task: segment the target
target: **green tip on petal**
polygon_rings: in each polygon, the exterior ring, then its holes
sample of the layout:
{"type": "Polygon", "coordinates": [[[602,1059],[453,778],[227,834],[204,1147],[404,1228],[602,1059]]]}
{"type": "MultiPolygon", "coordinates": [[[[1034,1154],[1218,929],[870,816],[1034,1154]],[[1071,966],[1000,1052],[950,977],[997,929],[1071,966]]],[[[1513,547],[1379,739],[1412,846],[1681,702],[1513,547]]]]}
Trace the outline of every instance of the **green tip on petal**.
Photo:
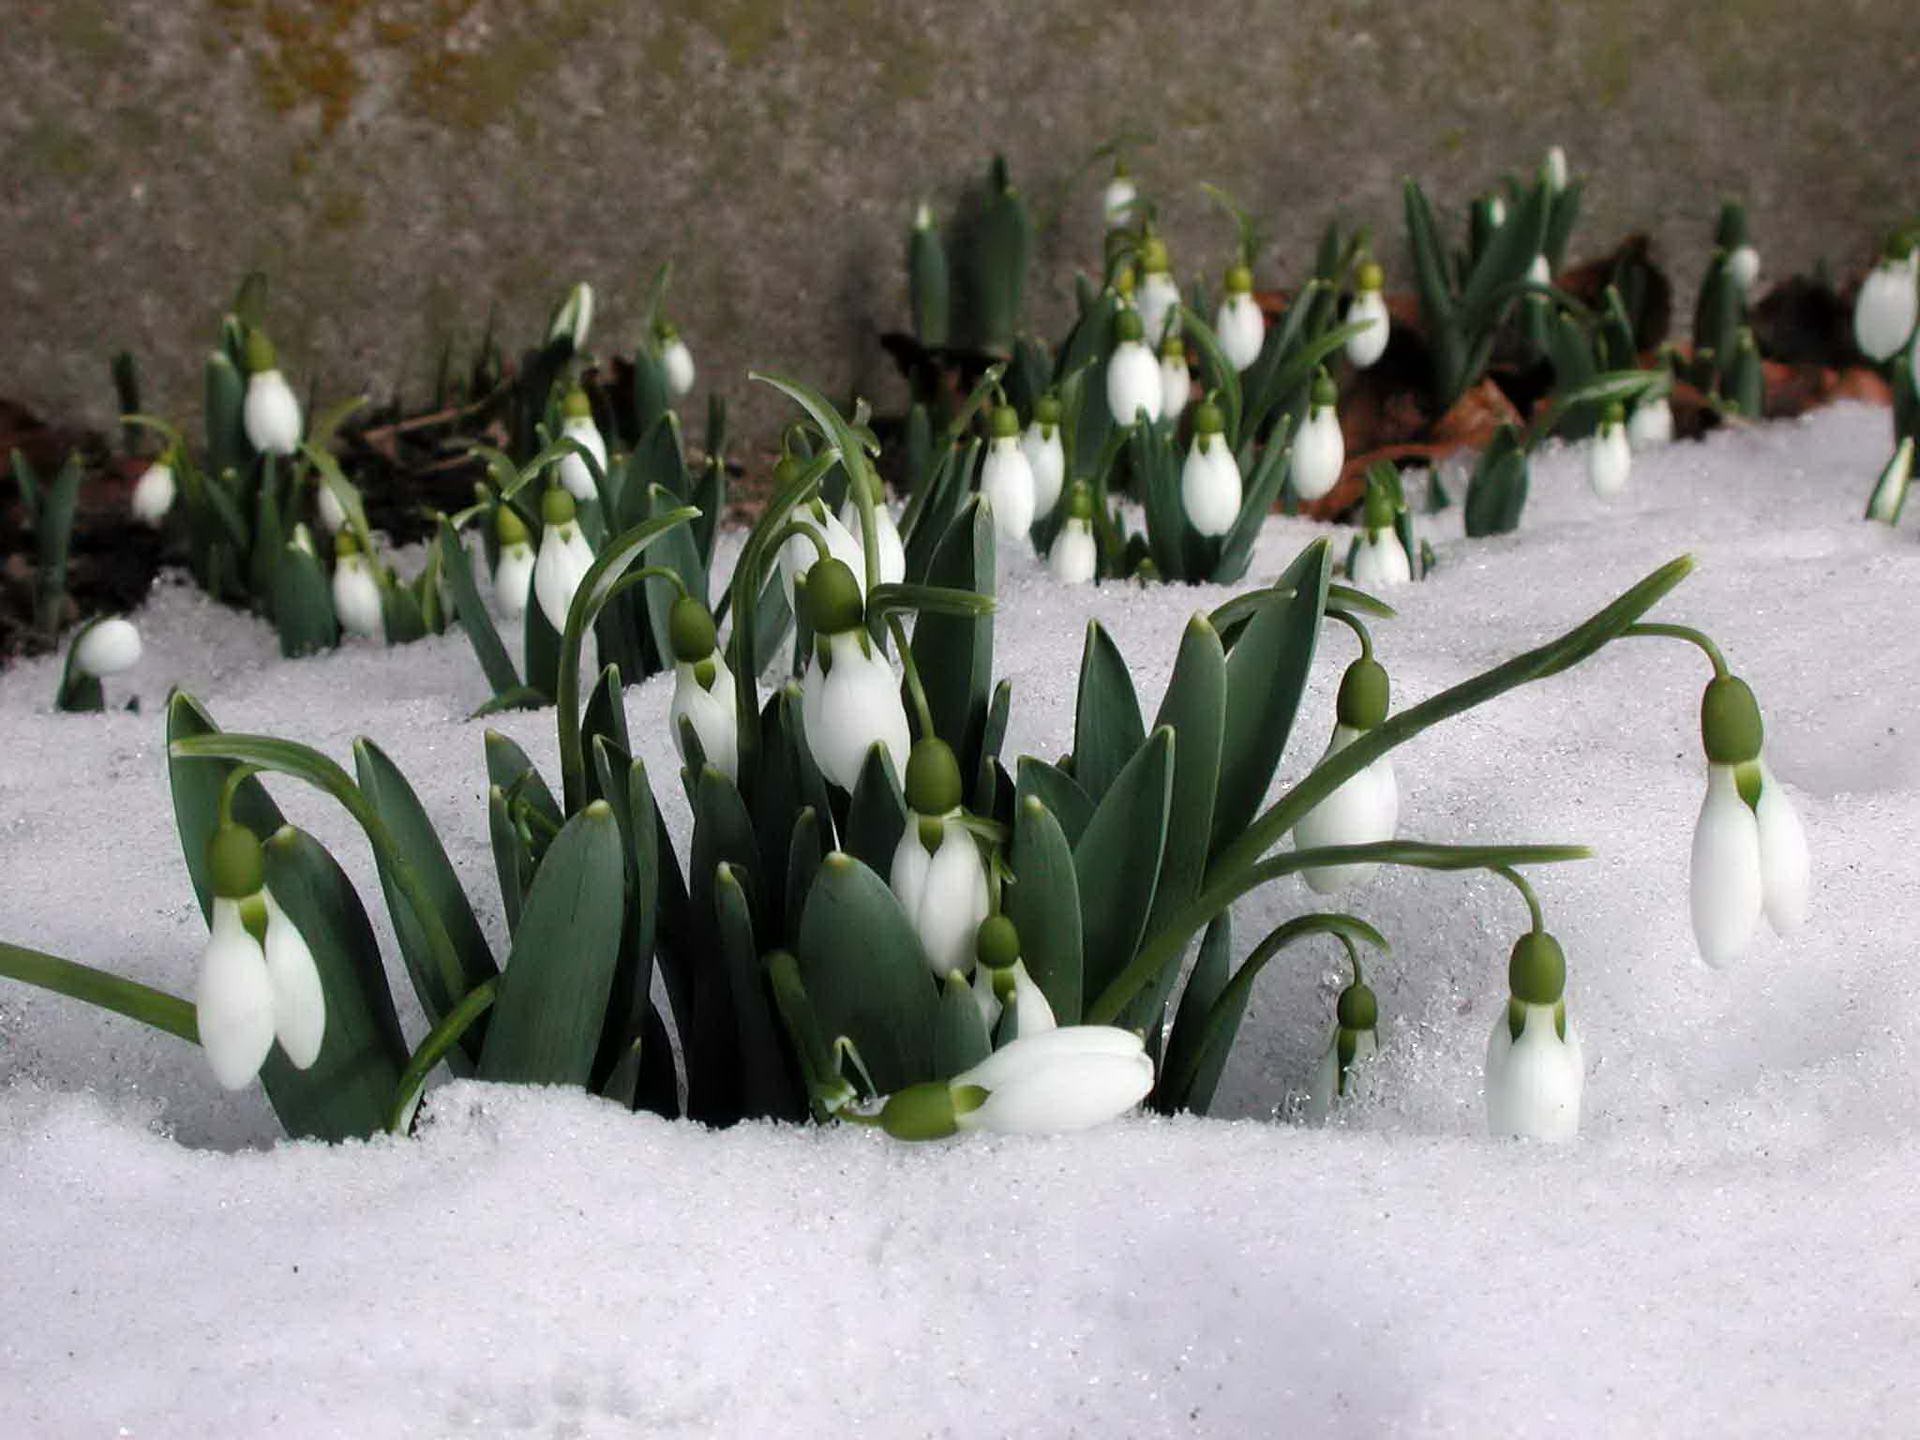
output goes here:
{"type": "Polygon", "coordinates": [[[1390,699],[1390,682],[1385,668],[1375,660],[1363,658],[1353,662],[1344,673],[1337,696],[1337,717],[1340,723],[1358,730],[1371,730],[1381,724],[1387,716],[1390,699]]]}
{"type": "Polygon", "coordinates": [[[264,858],[261,843],[249,829],[236,823],[228,822],[218,826],[207,848],[207,862],[214,894],[221,898],[238,900],[257,894],[264,886],[264,858]]]}
{"type": "Polygon", "coordinates": [[[1144,335],[1144,324],[1137,311],[1129,307],[1121,310],[1115,318],[1115,334],[1117,342],[1140,342],[1144,335]]]}
{"type": "Polygon", "coordinates": [[[592,413],[589,400],[583,389],[576,387],[568,392],[563,402],[562,410],[566,419],[571,420],[590,418],[592,413]]]}
{"type": "Polygon", "coordinates": [[[577,507],[571,495],[558,483],[549,486],[542,499],[542,522],[549,527],[563,525],[575,519],[577,507]]]}
{"type": "Polygon", "coordinates": [[[905,779],[905,799],[917,814],[933,816],[943,815],[959,806],[963,795],[961,773],[953,749],[936,736],[926,736],[917,741],[910,750],[905,779]]]}
{"type": "Polygon", "coordinates": [[[689,595],[682,595],[674,601],[669,611],[669,635],[671,647],[677,660],[690,663],[707,660],[714,652],[717,642],[717,629],[712,615],[700,601],[689,595]]]}
{"type": "Polygon", "coordinates": [[[846,563],[834,558],[817,561],[806,573],[805,600],[809,622],[816,634],[823,637],[852,630],[862,624],[864,604],[859,583],[846,563]]]}
{"type": "Polygon", "coordinates": [[[1010,439],[1018,436],[1020,429],[1017,411],[1012,406],[1003,404],[994,407],[991,414],[991,432],[995,439],[1010,439]]]}
{"type": "Polygon", "coordinates": [[[247,370],[251,375],[274,370],[278,364],[274,346],[264,332],[252,329],[247,335],[244,356],[247,370]]]}
{"type": "Polygon", "coordinates": [[[1524,934],[1516,942],[1511,953],[1509,968],[1509,987],[1512,998],[1524,1004],[1554,1005],[1559,1003],[1564,993],[1566,969],[1563,949],[1552,936],[1543,931],[1524,934]]]}
{"type": "Polygon", "coordinates": [[[1703,693],[1701,708],[1701,730],[1704,749],[1710,763],[1737,765],[1756,759],[1762,748],[1764,732],[1757,701],[1747,683],[1735,676],[1720,676],[1709,682],[1703,693]]]}
{"type": "Polygon", "coordinates": [[[1384,272],[1380,264],[1370,261],[1360,266],[1357,276],[1357,288],[1362,291],[1380,291],[1384,284],[1384,272]]]}
{"type": "Polygon", "coordinates": [[[988,917],[979,927],[976,938],[976,958],[979,964],[991,970],[1000,970],[1012,966],[1020,957],[1020,939],[1014,922],[1003,913],[988,917]]]}
{"type": "Polygon", "coordinates": [[[495,510],[494,523],[496,538],[503,547],[527,543],[530,537],[527,526],[518,513],[509,505],[502,503],[495,510]]]}
{"type": "Polygon", "coordinates": [[[1377,1029],[1378,1003],[1374,992],[1363,982],[1357,981],[1344,989],[1338,997],[1336,1011],[1338,1024],[1343,1030],[1358,1031],[1377,1029]]]}
{"type": "Polygon", "coordinates": [[[1329,408],[1337,405],[1338,395],[1337,388],[1327,370],[1323,367],[1317,371],[1313,384],[1311,404],[1315,408],[1329,408]]]}

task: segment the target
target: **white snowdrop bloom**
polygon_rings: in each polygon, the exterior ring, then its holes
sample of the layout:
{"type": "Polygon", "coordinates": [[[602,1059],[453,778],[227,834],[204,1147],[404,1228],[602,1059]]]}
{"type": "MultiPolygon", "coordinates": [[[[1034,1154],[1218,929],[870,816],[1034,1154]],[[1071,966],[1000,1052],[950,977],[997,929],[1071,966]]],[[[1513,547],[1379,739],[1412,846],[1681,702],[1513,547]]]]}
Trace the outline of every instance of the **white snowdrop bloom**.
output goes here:
{"type": "Polygon", "coordinates": [[[594,314],[594,293],[590,283],[580,282],[573,286],[555,314],[550,326],[548,337],[549,343],[566,336],[575,352],[583,350],[588,338],[594,314]]]}
{"type": "Polygon", "coordinates": [[[1098,547],[1092,524],[1093,504],[1091,493],[1084,482],[1077,482],[1068,503],[1068,512],[1053,542],[1048,558],[1049,569],[1055,578],[1066,584],[1084,584],[1094,580],[1098,570],[1098,547]]]}
{"type": "Polygon", "coordinates": [[[1718,967],[1735,960],[1745,951],[1762,910],[1764,896],[1758,826],[1753,811],[1740,796],[1732,765],[1710,765],[1707,792],[1695,827],[1691,855],[1690,908],[1697,944],[1706,963],[1718,967]]]}
{"type": "MultiPolygon", "coordinates": [[[[1294,842],[1297,850],[1378,843],[1393,839],[1398,819],[1398,788],[1390,756],[1386,754],[1344,781],[1295,825],[1294,842]]],[[[1364,656],[1348,667],[1337,694],[1335,730],[1321,764],[1385,721],[1391,691],[1386,671],[1376,660],[1364,656]]],[[[1301,873],[1315,893],[1328,894],[1367,881],[1377,867],[1372,863],[1308,868],[1301,873]]]]}
{"type": "Polygon", "coordinates": [[[1555,1005],[1524,1005],[1521,1034],[1516,1040],[1506,1008],[1496,1018],[1489,1041],[1486,1063],[1486,1097],[1489,1132],[1495,1135],[1558,1142],[1574,1139],[1578,1132],[1584,1081],[1584,1060],[1579,1036],[1569,1021],[1564,1039],[1557,1031],[1555,1005]]]}
{"type": "Polygon", "coordinates": [[[275,1037],[275,995],[262,946],[244,923],[240,899],[218,897],[213,901],[210,939],[202,953],[195,995],[196,1020],[201,1047],[219,1083],[228,1090],[242,1089],[254,1079],[271,1050],[275,1037]]]}
{"type": "Polygon", "coordinates": [[[336,616],[343,630],[350,634],[376,640],[385,636],[381,588],[369,560],[362,552],[352,532],[343,530],[335,538],[336,559],[331,582],[331,595],[336,616]]]}
{"type": "Polygon", "coordinates": [[[261,891],[267,915],[263,954],[272,990],[275,1035],[291,1063],[298,1069],[309,1069],[319,1055],[325,1031],[326,1015],[324,991],[314,957],[302,934],[278,904],[270,891],[261,891]]]}
{"type": "Polygon", "coordinates": [[[1390,527],[1367,530],[1360,539],[1353,558],[1349,579],[1357,586],[1371,590],[1396,587],[1410,582],[1412,578],[1411,564],[1397,532],[1390,527]]]}
{"type": "Polygon", "coordinates": [[[136,519],[151,527],[158,528],[173,505],[177,489],[174,469],[165,456],[148,465],[133,488],[129,506],[136,519]]]}
{"type": "Polygon", "coordinates": [[[1526,278],[1535,284],[1546,285],[1551,282],[1551,274],[1548,262],[1543,253],[1536,253],[1529,265],[1526,278]]]}
{"type": "Polygon", "coordinates": [[[1192,389],[1192,378],[1183,341],[1178,335],[1170,335],[1161,347],[1159,365],[1160,407],[1158,417],[1171,424],[1177,421],[1186,408],[1192,389]]]}
{"type": "Polygon", "coordinates": [[[1218,407],[1207,401],[1197,410],[1193,438],[1182,470],[1181,493],[1183,509],[1190,524],[1199,533],[1209,537],[1226,535],[1238,518],[1243,498],[1243,485],[1238,465],[1225,439],[1223,417],[1218,407]]]}
{"type": "Polygon", "coordinates": [[[974,970],[977,938],[990,909],[987,872],[978,842],[965,827],[961,803],[963,788],[958,763],[949,745],[930,735],[914,744],[906,768],[904,792],[910,813],[892,862],[889,883],[919,937],[926,959],[936,980],[954,973],[966,975],[974,970]]]}
{"type": "Polygon", "coordinates": [[[101,620],[87,627],[75,642],[72,657],[73,668],[97,679],[123,672],[138,662],[142,653],[142,640],[135,626],[124,618],[115,617],[101,620]]]}
{"type": "MultiPolygon", "coordinates": [[[[895,519],[875,478],[876,497],[873,509],[879,583],[899,583],[905,578],[905,561],[904,546],[895,519]]],[[[864,562],[863,534],[858,505],[850,492],[841,508],[839,519],[842,526],[860,547],[864,562]]]]}
{"type": "Polygon", "coordinates": [[[1163,386],[1159,367],[1154,355],[1142,341],[1144,330],[1142,317],[1133,309],[1122,309],[1115,321],[1116,345],[1109,358],[1106,376],[1106,398],[1115,423],[1123,427],[1133,425],[1138,412],[1144,410],[1148,421],[1159,419],[1163,405],[1163,386]]]}
{"type": "Polygon", "coordinates": [[[348,518],[344,507],[331,486],[322,481],[317,484],[315,494],[317,515],[324,529],[330,534],[338,534],[347,524],[348,518]]]}
{"type": "Polygon", "coordinates": [[[1673,413],[1667,396],[1663,394],[1651,397],[1643,396],[1633,407],[1627,423],[1628,442],[1632,449],[1642,451],[1662,447],[1671,443],[1674,431],[1673,413]]]}
{"type": "Polygon", "coordinates": [[[1763,908],[1770,926],[1779,934],[1791,934],[1804,923],[1810,903],[1810,849],[1796,809],[1763,760],[1759,762],[1759,795],[1754,807],[1758,836],[1763,908]]]}
{"type": "Polygon", "coordinates": [[[1303,501],[1317,500],[1329,493],[1339,479],[1345,460],[1344,440],[1336,410],[1337,393],[1332,382],[1323,369],[1316,378],[1308,413],[1292,443],[1290,482],[1296,495],[1303,501]]]}
{"type": "Polygon", "coordinates": [[[951,1081],[953,1091],[971,1100],[974,1089],[987,1092],[976,1108],[962,1111],[957,1103],[955,1120],[960,1129],[1019,1134],[1069,1133],[1106,1123],[1138,1105],[1153,1088],[1153,1065],[1137,1035],[1113,1027],[1073,1025],[1021,1036],[951,1081]],[[1079,1031],[1101,1032],[1092,1036],[1077,1035],[1079,1031]]]}
{"type": "Polygon", "coordinates": [[[1568,181],[1568,168],[1565,153],[1562,147],[1556,145],[1549,148],[1545,158],[1545,175],[1549,188],[1554,191],[1562,191],[1566,189],[1568,181]]]}
{"type": "MultiPolygon", "coordinates": [[[[866,589],[864,548],[861,542],[817,497],[793,511],[792,524],[816,533],[826,545],[829,556],[846,565],[860,582],[863,595],[866,589]]],[[[794,582],[806,579],[819,556],[818,548],[805,536],[797,534],[789,537],[782,545],[778,562],[783,589],[791,611],[794,607],[794,582]]]]}
{"type": "Polygon", "coordinates": [[[851,792],[874,744],[883,745],[898,775],[907,763],[911,739],[897,675],[864,629],[864,604],[860,584],[850,566],[834,557],[815,563],[805,586],[806,617],[814,630],[814,649],[802,681],[802,726],[808,747],[823,777],[851,792]]]}
{"type": "Polygon", "coordinates": [[[1021,444],[1032,472],[1035,516],[1040,517],[1051,516],[1058,503],[1065,479],[1065,458],[1061,427],[1061,411],[1059,401],[1049,394],[1035,404],[1034,417],[1022,435],[1021,444]]]}
{"type": "Polygon", "coordinates": [[[1863,282],[1856,297],[1853,320],[1855,340],[1861,352],[1877,364],[1892,358],[1914,333],[1920,310],[1920,268],[1912,251],[1904,255],[1883,256],[1863,282]]]}
{"type": "Polygon", "coordinates": [[[984,963],[976,964],[973,979],[973,995],[986,1029],[992,1034],[1011,1008],[1013,1038],[1023,1035],[1034,1035],[1057,1028],[1057,1019],[1044,993],[1032,979],[1023,960],[1017,959],[1009,966],[995,970],[984,963]]]}
{"type": "Polygon", "coordinates": [[[1114,171],[1104,190],[1102,201],[1104,224],[1110,229],[1123,227],[1131,221],[1133,208],[1138,196],[1137,186],[1123,164],[1116,163],[1114,171]]]}
{"type": "Polygon", "coordinates": [[[499,544],[493,579],[495,599],[503,617],[517,619],[523,615],[536,567],[536,557],[525,524],[509,506],[502,504],[496,510],[496,534],[499,544]]]}
{"type": "Polygon", "coordinates": [[[533,584],[534,594],[547,620],[555,631],[563,634],[573,598],[595,556],[580,529],[571,495],[560,484],[549,487],[542,501],[544,528],[536,556],[533,584]]]}
{"type": "Polygon", "coordinates": [[[247,336],[245,358],[249,374],[242,410],[243,429],[251,446],[260,453],[287,457],[299,450],[303,422],[299,404],[283,374],[277,369],[274,347],[264,334],[255,330],[247,336]]]}
{"type": "Polygon", "coordinates": [[[1760,270],[1760,258],[1756,249],[1750,244],[1742,244],[1731,251],[1727,258],[1728,271],[1743,293],[1751,294],[1760,270]]]}
{"type": "Polygon", "coordinates": [[[1134,300],[1143,325],[1143,333],[1149,343],[1158,343],[1164,335],[1168,317],[1181,303],[1179,289],[1171,274],[1167,247],[1159,237],[1149,235],[1141,244],[1139,255],[1139,270],[1134,300]]]}
{"type": "Polygon", "coordinates": [[[1505,202],[1502,196],[1496,194],[1489,197],[1487,203],[1487,212],[1491,225],[1496,229],[1504,225],[1507,217],[1505,202]]]}
{"type": "MultiPolygon", "coordinates": [[[[567,396],[563,405],[562,438],[578,442],[591,456],[603,475],[606,471],[608,454],[605,442],[593,419],[589,399],[583,391],[575,387],[567,396]]],[[[559,461],[559,480],[576,502],[583,503],[596,500],[599,494],[592,468],[580,453],[569,450],[559,461]]]]}
{"type": "Polygon", "coordinates": [[[1215,317],[1215,331],[1224,357],[1238,371],[1244,372],[1258,359],[1265,338],[1265,318],[1253,296],[1253,279],[1251,271],[1246,265],[1236,265],[1227,272],[1225,279],[1225,295],[1215,317]]]}
{"type": "Polygon", "coordinates": [[[669,613],[669,642],[675,658],[674,687],[669,708],[669,726],[683,762],[688,758],[682,735],[682,720],[689,723],[707,761],[733,782],[739,778],[737,693],[734,678],[718,649],[716,628],[711,613],[696,599],[685,594],[674,601],[669,613]]]}
{"type": "Polygon", "coordinates": [[[1595,495],[1604,500],[1614,499],[1624,492],[1631,471],[1631,451],[1622,408],[1615,404],[1609,408],[1599,428],[1587,441],[1585,447],[1585,466],[1590,485],[1595,495]]]}
{"type": "Polygon", "coordinates": [[[1323,1122],[1344,1098],[1352,1093],[1356,1071],[1379,1052],[1377,1039],[1378,999],[1364,981],[1355,956],[1353,981],[1341,991],[1336,1004],[1336,1023],[1326,1049],[1312,1078],[1302,1118],[1311,1123],[1323,1122]]]}
{"type": "Polygon", "coordinates": [[[660,362],[670,395],[675,399],[683,398],[693,389],[696,376],[696,368],[688,346],[678,332],[669,326],[661,332],[660,362]]]}
{"type": "Polygon", "coordinates": [[[1367,328],[1349,338],[1345,347],[1348,358],[1356,369],[1365,369],[1377,362],[1386,349],[1390,335],[1390,321],[1383,292],[1384,274],[1379,265],[1369,262],[1360,267],[1356,292],[1345,316],[1346,324],[1365,324],[1367,328]]]}
{"type": "Polygon", "coordinates": [[[1018,416],[1010,405],[995,406],[991,419],[992,437],[981,471],[980,489],[992,509],[997,533],[1003,541],[1018,542],[1026,538],[1034,520],[1035,510],[1034,479],[1031,466],[1020,443],[1018,416]]]}

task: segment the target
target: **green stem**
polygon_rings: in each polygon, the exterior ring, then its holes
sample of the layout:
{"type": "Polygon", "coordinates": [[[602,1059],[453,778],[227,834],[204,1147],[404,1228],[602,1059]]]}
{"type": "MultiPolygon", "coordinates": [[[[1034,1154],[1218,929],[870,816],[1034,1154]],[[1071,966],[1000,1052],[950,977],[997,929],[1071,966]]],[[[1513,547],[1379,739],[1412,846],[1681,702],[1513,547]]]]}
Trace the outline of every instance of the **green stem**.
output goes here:
{"type": "Polygon", "coordinates": [[[1532,933],[1539,934],[1544,932],[1543,915],[1537,896],[1530,884],[1519,872],[1508,866],[1498,865],[1489,868],[1492,873],[1506,880],[1518,889],[1528,908],[1532,933]]]}
{"type": "Polygon", "coordinates": [[[427,1078],[473,1023],[491,1007],[497,997],[500,980],[495,976],[470,989],[456,1006],[428,1033],[414,1053],[396,1088],[396,1096],[387,1127],[390,1133],[404,1134],[409,1127],[427,1078]]]}
{"type": "Polygon", "coordinates": [[[176,996],[95,968],[0,941],[0,976],[106,1009],[193,1044],[199,1043],[194,1005],[176,996]]]}
{"type": "Polygon", "coordinates": [[[1346,610],[1329,606],[1326,612],[1328,616],[1345,624],[1355,633],[1361,648],[1360,660],[1370,662],[1373,658],[1373,648],[1370,633],[1358,616],[1346,610]]]}
{"type": "Polygon", "coordinates": [[[1622,634],[1627,638],[1667,638],[1685,641],[1698,647],[1706,656],[1714,669],[1716,678],[1725,678],[1731,673],[1722,653],[1714,641],[1703,632],[1688,626],[1665,623],[1641,622],[1629,626],[1622,634]]]}
{"type": "Polygon", "coordinates": [[[903,623],[897,615],[889,615],[886,622],[902,662],[908,693],[913,705],[921,739],[933,737],[935,732],[931,711],[903,623]]]}

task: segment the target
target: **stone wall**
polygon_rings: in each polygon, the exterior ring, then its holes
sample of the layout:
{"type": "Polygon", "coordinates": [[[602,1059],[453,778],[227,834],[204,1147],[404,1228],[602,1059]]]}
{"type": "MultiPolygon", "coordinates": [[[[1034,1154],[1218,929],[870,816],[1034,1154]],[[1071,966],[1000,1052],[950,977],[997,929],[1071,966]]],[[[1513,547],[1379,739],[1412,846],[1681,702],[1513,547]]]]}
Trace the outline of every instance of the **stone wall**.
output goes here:
{"type": "MultiPolygon", "coordinates": [[[[1097,178],[1082,165],[1099,141],[1128,128],[1155,134],[1137,169],[1161,198],[1178,271],[1218,277],[1232,232],[1197,191],[1204,178],[1234,191],[1267,221],[1262,284],[1293,278],[1330,214],[1374,226],[1392,284],[1405,277],[1397,185],[1410,172],[1450,203],[1560,142],[1590,186],[1576,257],[1643,227],[1689,289],[1723,194],[1744,195],[1771,275],[1827,257],[1849,267],[1887,223],[1920,202],[1920,43],[1905,7],[1880,0],[1655,0],[1258,3],[938,4],[925,0],[524,0],[28,0],[8,7],[0,83],[6,183],[0,187],[0,394],[99,422],[112,413],[107,357],[124,346],[141,357],[152,408],[180,412],[197,403],[197,364],[240,273],[257,266],[272,273],[271,328],[294,380],[327,396],[422,382],[448,336],[469,347],[495,304],[506,336],[524,342],[569,280],[591,278],[602,296],[596,342],[627,346],[654,265],[675,261],[672,307],[711,382],[745,402],[748,365],[777,367],[887,402],[896,382],[874,335],[904,322],[903,231],[917,196],[945,202],[1001,148],[1044,228],[1034,300],[1049,329],[1065,313],[1072,263],[1098,257],[1097,178]]],[[[761,398],[744,415],[762,434],[779,407],[761,398]]]]}

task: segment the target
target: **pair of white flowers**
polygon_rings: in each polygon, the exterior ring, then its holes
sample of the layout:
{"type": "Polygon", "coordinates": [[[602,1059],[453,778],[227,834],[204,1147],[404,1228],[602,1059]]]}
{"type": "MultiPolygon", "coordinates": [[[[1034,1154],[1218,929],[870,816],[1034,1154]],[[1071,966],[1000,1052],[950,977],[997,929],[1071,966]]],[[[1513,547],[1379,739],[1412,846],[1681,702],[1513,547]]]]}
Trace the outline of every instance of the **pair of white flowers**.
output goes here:
{"type": "Polygon", "coordinates": [[[896,1139],[933,1140],[966,1131],[1018,1134],[1055,1134],[1084,1130],[1112,1120],[1141,1103],[1153,1086],[1153,1065],[1138,1034],[1110,1026],[1076,1025],[1020,1036],[949,1081],[910,1086],[887,1098],[878,1121],[896,1139]]]}
{"type": "Polygon", "coordinates": [[[1349,579],[1355,584],[1371,589],[1395,588],[1412,580],[1412,560],[1396,526],[1395,507],[1388,489],[1370,478],[1363,511],[1362,532],[1355,544],[1349,563],[1349,579]]]}
{"type": "Polygon", "coordinates": [[[553,629],[563,633],[573,597],[596,557],[580,526],[573,496],[563,482],[551,485],[542,499],[543,531],[537,553],[523,519],[505,502],[495,508],[495,525],[498,553],[493,577],[496,602],[505,618],[517,619],[524,614],[530,591],[553,629]]]}

